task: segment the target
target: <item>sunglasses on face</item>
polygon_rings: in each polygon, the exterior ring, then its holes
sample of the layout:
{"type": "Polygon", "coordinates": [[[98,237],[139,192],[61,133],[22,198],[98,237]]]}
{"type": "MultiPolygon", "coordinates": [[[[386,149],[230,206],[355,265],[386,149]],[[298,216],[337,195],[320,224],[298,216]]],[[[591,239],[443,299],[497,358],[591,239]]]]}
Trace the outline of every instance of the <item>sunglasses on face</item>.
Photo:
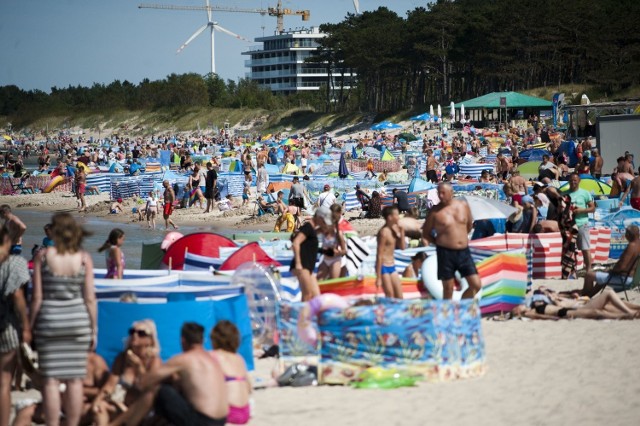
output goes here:
{"type": "Polygon", "coordinates": [[[132,328],[130,328],[129,331],[129,335],[132,336],[135,334],[139,337],[148,337],[151,335],[145,330],[138,329],[132,328]]]}

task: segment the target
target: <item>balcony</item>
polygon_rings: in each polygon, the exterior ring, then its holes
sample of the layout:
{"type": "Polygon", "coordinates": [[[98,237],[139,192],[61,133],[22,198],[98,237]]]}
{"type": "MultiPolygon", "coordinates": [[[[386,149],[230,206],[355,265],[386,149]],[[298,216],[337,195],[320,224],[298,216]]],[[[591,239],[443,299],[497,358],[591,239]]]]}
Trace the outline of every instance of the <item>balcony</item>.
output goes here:
{"type": "Polygon", "coordinates": [[[299,63],[303,63],[303,61],[288,56],[286,57],[279,57],[269,58],[255,59],[245,60],[245,67],[265,66],[274,65],[279,65],[299,63]]]}

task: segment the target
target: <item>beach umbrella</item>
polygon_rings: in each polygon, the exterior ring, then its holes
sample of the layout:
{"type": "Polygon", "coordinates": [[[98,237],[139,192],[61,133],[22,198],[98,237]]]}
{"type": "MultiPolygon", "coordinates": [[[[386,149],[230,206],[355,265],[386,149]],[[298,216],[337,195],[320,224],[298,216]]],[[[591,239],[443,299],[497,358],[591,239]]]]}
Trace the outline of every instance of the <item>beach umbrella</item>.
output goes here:
{"type": "Polygon", "coordinates": [[[432,103],[430,106],[429,113],[430,116],[432,120],[434,116],[434,109],[432,103]]]}
{"type": "Polygon", "coordinates": [[[371,130],[377,131],[386,130],[390,130],[402,128],[402,126],[388,121],[383,121],[371,127],[371,130]]]}
{"type": "Polygon", "coordinates": [[[460,109],[460,113],[461,119],[460,117],[460,122],[464,124],[465,122],[466,124],[465,113],[465,109],[464,104],[461,104],[460,109]]]}
{"type": "Polygon", "coordinates": [[[347,167],[344,151],[340,156],[338,172],[341,179],[343,179],[349,176],[349,171],[347,167]]]}
{"type": "Polygon", "coordinates": [[[442,116],[442,109],[440,104],[438,104],[437,107],[437,114],[438,118],[441,118],[442,116]]]}
{"type": "Polygon", "coordinates": [[[411,121],[428,121],[431,117],[432,115],[428,113],[424,113],[410,118],[411,121]]]}
{"type": "Polygon", "coordinates": [[[474,221],[489,219],[503,219],[508,218],[511,214],[515,213],[517,209],[501,201],[472,195],[463,195],[463,196],[456,197],[467,202],[471,210],[474,221]]]}
{"type": "Polygon", "coordinates": [[[541,161],[544,155],[551,157],[551,153],[544,149],[539,149],[533,148],[535,149],[530,149],[524,150],[519,154],[519,158],[520,158],[526,161],[541,161]]]}
{"type": "Polygon", "coordinates": [[[337,165],[332,163],[333,164],[327,164],[317,168],[313,173],[313,175],[328,175],[332,173],[337,173],[338,171],[338,167],[337,165]]]}
{"type": "Polygon", "coordinates": [[[539,175],[539,167],[542,161],[529,161],[518,166],[518,170],[523,178],[528,179],[536,179],[539,175]]]}
{"type": "Polygon", "coordinates": [[[352,156],[351,154],[352,159],[356,159],[358,158],[356,148],[354,144],[352,147],[352,156]]]}
{"type": "MultiPolygon", "coordinates": [[[[578,187],[587,191],[596,196],[609,195],[611,191],[611,186],[598,180],[594,178],[590,175],[580,175],[581,180],[578,187]]],[[[568,182],[558,188],[562,192],[568,192],[570,189],[568,182]]]]}
{"type": "Polygon", "coordinates": [[[450,106],[450,116],[452,120],[454,119],[455,115],[455,105],[453,101],[451,101],[450,106]]]}

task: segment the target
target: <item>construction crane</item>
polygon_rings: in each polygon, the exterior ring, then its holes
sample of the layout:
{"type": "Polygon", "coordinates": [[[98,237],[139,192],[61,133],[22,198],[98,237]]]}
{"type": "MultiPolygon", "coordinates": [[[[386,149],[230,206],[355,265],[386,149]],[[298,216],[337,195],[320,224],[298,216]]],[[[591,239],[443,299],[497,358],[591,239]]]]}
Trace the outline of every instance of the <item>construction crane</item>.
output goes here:
{"type": "Polygon", "coordinates": [[[277,32],[281,34],[284,30],[284,16],[289,15],[296,15],[301,16],[303,21],[308,21],[310,18],[310,10],[292,10],[288,8],[283,8],[282,4],[282,0],[278,0],[276,7],[270,7],[266,9],[262,8],[250,8],[230,7],[211,5],[201,6],[179,5],[149,4],[140,4],[137,8],[146,9],[181,10],[190,11],[199,11],[204,10],[209,13],[214,12],[228,12],[251,13],[257,13],[263,15],[275,16],[277,19],[277,32]]]}

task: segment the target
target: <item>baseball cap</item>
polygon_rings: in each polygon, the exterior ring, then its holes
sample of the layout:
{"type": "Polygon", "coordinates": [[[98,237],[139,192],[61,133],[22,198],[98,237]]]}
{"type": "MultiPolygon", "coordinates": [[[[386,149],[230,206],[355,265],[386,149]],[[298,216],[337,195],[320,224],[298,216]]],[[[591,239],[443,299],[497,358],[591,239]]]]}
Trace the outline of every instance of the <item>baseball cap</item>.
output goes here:
{"type": "Polygon", "coordinates": [[[522,197],[522,202],[524,203],[528,203],[533,204],[534,202],[533,198],[529,195],[526,195],[522,197]]]}
{"type": "Polygon", "coordinates": [[[355,187],[356,190],[361,189],[360,183],[359,185],[358,183],[355,187]]]}
{"type": "Polygon", "coordinates": [[[332,214],[330,209],[325,207],[319,207],[315,212],[314,217],[317,217],[323,220],[325,224],[330,226],[333,225],[332,214]]]}

